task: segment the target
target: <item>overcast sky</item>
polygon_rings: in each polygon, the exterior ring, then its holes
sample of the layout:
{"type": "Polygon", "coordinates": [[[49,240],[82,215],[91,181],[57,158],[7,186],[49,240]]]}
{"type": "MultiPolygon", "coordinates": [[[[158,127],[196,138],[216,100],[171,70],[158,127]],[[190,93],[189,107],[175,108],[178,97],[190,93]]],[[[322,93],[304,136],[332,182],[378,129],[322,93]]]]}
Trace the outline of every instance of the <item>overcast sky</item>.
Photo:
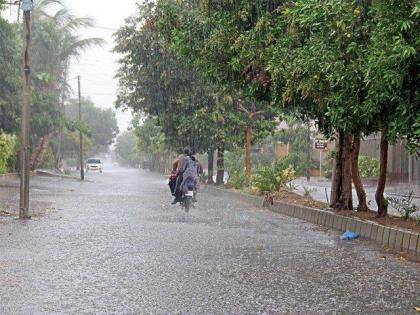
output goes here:
{"type": "MultiPolygon", "coordinates": [[[[135,13],[135,4],[139,0],[120,0],[116,1],[92,0],[66,0],[67,6],[78,16],[90,16],[95,20],[96,28],[87,30],[83,33],[83,37],[99,37],[106,40],[107,44],[99,48],[92,48],[84,52],[79,59],[72,62],[71,68],[70,79],[80,74],[82,95],[90,97],[96,105],[105,108],[113,108],[116,97],[117,82],[113,78],[118,66],[116,62],[118,55],[113,54],[111,51],[114,45],[112,34],[120,27],[124,24],[124,19],[135,13]]],[[[117,115],[120,131],[124,130],[129,126],[131,119],[131,113],[119,111],[117,115]]],[[[74,91],[77,92],[77,85],[75,79],[71,83],[74,91]]]]}

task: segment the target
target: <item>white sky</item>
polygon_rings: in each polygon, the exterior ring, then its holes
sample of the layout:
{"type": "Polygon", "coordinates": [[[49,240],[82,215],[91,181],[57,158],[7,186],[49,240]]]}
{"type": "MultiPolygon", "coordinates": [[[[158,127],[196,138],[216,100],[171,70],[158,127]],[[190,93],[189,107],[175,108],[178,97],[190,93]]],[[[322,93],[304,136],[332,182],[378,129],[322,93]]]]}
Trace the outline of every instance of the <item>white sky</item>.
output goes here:
{"type": "MultiPolygon", "coordinates": [[[[111,52],[114,45],[112,34],[120,27],[124,24],[124,19],[135,13],[135,4],[138,0],[120,0],[116,1],[106,0],[66,0],[68,8],[77,16],[88,16],[94,19],[97,28],[85,30],[82,35],[85,37],[100,37],[107,41],[106,46],[90,48],[83,53],[78,60],[72,62],[69,78],[81,75],[81,87],[82,95],[90,97],[97,106],[104,108],[114,108],[114,104],[116,97],[117,81],[113,78],[118,67],[116,61],[119,56],[111,52]]],[[[124,131],[129,126],[131,119],[131,113],[118,111],[117,115],[120,131],[124,131]]],[[[72,87],[75,92],[77,91],[77,82],[74,80],[70,82],[72,87]]]]}

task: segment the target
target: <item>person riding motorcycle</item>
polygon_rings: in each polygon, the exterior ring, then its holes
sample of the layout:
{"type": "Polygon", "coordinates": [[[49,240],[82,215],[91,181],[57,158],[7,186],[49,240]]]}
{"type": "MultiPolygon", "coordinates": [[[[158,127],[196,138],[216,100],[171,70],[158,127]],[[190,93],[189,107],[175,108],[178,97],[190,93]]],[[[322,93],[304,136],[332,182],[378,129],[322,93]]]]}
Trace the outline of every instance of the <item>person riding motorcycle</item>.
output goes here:
{"type": "Polygon", "coordinates": [[[173,166],[173,171],[170,182],[171,191],[175,197],[175,198],[172,204],[176,204],[177,202],[181,201],[182,195],[188,191],[188,187],[194,186],[196,191],[198,187],[198,177],[202,172],[202,166],[200,162],[193,156],[192,151],[188,146],[184,150],[184,154],[178,157],[178,159],[174,161],[173,166]],[[176,177],[173,175],[176,169],[176,177]]]}

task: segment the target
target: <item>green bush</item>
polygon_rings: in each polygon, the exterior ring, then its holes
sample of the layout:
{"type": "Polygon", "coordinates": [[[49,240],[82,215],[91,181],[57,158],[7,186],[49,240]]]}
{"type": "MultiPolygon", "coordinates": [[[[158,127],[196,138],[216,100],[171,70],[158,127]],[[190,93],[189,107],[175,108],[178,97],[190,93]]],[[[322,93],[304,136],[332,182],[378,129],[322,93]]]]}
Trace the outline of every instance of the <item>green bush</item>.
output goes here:
{"type": "Polygon", "coordinates": [[[330,168],[328,168],[324,170],[324,177],[327,179],[331,179],[332,177],[332,169],[330,168]]]}
{"type": "Polygon", "coordinates": [[[229,178],[227,183],[228,187],[234,188],[237,189],[242,189],[248,186],[249,186],[249,180],[245,174],[241,173],[232,173],[234,174],[229,174],[229,178]]]}
{"type": "Polygon", "coordinates": [[[373,158],[365,156],[360,156],[359,158],[358,165],[360,174],[362,178],[377,177],[379,174],[380,162],[375,158],[373,158]]]}
{"type": "Polygon", "coordinates": [[[268,166],[262,166],[257,169],[251,179],[252,186],[260,192],[264,191],[275,192],[279,191],[282,187],[286,188],[288,183],[296,177],[296,172],[292,166],[284,167],[284,160],[280,160],[275,162],[268,166]]]}
{"type": "Polygon", "coordinates": [[[397,198],[391,197],[387,198],[387,199],[392,206],[393,207],[399,212],[403,219],[408,220],[412,214],[413,214],[418,211],[420,211],[420,206],[413,204],[413,202],[414,194],[412,190],[408,195],[401,198],[397,198]]]}
{"type": "Polygon", "coordinates": [[[238,150],[230,151],[225,153],[225,168],[229,174],[230,177],[231,175],[232,174],[240,174],[244,173],[245,157],[245,150],[243,149],[236,149],[238,150]]]}
{"type": "Polygon", "coordinates": [[[18,148],[18,144],[17,137],[13,135],[8,134],[0,133],[0,174],[2,174],[13,170],[17,157],[18,148]]]}
{"type": "Polygon", "coordinates": [[[249,185],[249,181],[246,177],[244,172],[245,154],[245,150],[241,149],[229,152],[226,152],[225,157],[225,166],[229,176],[227,183],[228,187],[237,189],[241,189],[249,185]]]}
{"type": "Polygon", "coordinates": [[[49,148],[45,153],[42,159],[40,166],[40,168],[49,169],[54,169],[55,167],[55,158],[53,152],[51,148],[49,148]]]}
{"type": "Polygon", "coordinates": [[[328,179],[331,179],[333,174],[332,175],[333,165],[335,162],[335,160],[337,153],[336,149],[334,149],[329,151],[325,162],[324,165],[324,177],[328,179]]]}

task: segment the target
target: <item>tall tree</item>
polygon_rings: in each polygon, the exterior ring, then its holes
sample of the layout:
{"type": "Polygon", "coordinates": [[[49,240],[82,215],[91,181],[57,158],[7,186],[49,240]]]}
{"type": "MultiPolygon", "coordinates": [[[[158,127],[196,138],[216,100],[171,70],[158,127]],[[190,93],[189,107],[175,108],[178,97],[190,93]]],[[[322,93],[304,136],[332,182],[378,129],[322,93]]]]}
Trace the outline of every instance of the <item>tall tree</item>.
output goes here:
{"type": "MultiPolygon", "coordinates": [[[[21,70],[20,55],[19,42],[16,30],[17,26],[9,23],[0,16],[0,130],[9,133],[13,133],[18,132],[19,128],[20,106],[20,97],[19,97],[21,89],[20,68],[21,70]]],[[[0,11],[2,10],[2,6],[0,2],[0,11]]]]}
{"type": "Polygon", "coordinates": [[[44,153],[47,148],[52,135],[63,128],[65,121],[63,114],[64,110],[62,105],[68,91],[67,78],[69,64],[72,58],[76,57],[84,50],[94,45],[99,45],[103,43],[103,39],[93,38],[82,38],[77,34],[83,29],[93,26],[92,19],[84,17],[80,18],[72,15],[62,0],[40,0],[35,3],[33,15],[32,61],[33,65],[33,82],[32,131],[33,142],[37,143],[32,152],[32,168],[35,169],[41,160],[44,153]]]}
{"type": "MultiPolygon", "coordinates": [[[[96,106],[89,98],[82,98],[83,126],[89,129],[90,137],[92,141],[92,148],[89,154],[99,154],[108,152],[110,145],[114,142],[116,137],[119,132],[116,116],[115,112],[111,109],[103,109],[96,106]]],[[[65,107],[66,111],[66,116],[67,120],[72,121],[77,128],[76,122],[78,121],[78,100],[71,99],[65,107]]]]}

